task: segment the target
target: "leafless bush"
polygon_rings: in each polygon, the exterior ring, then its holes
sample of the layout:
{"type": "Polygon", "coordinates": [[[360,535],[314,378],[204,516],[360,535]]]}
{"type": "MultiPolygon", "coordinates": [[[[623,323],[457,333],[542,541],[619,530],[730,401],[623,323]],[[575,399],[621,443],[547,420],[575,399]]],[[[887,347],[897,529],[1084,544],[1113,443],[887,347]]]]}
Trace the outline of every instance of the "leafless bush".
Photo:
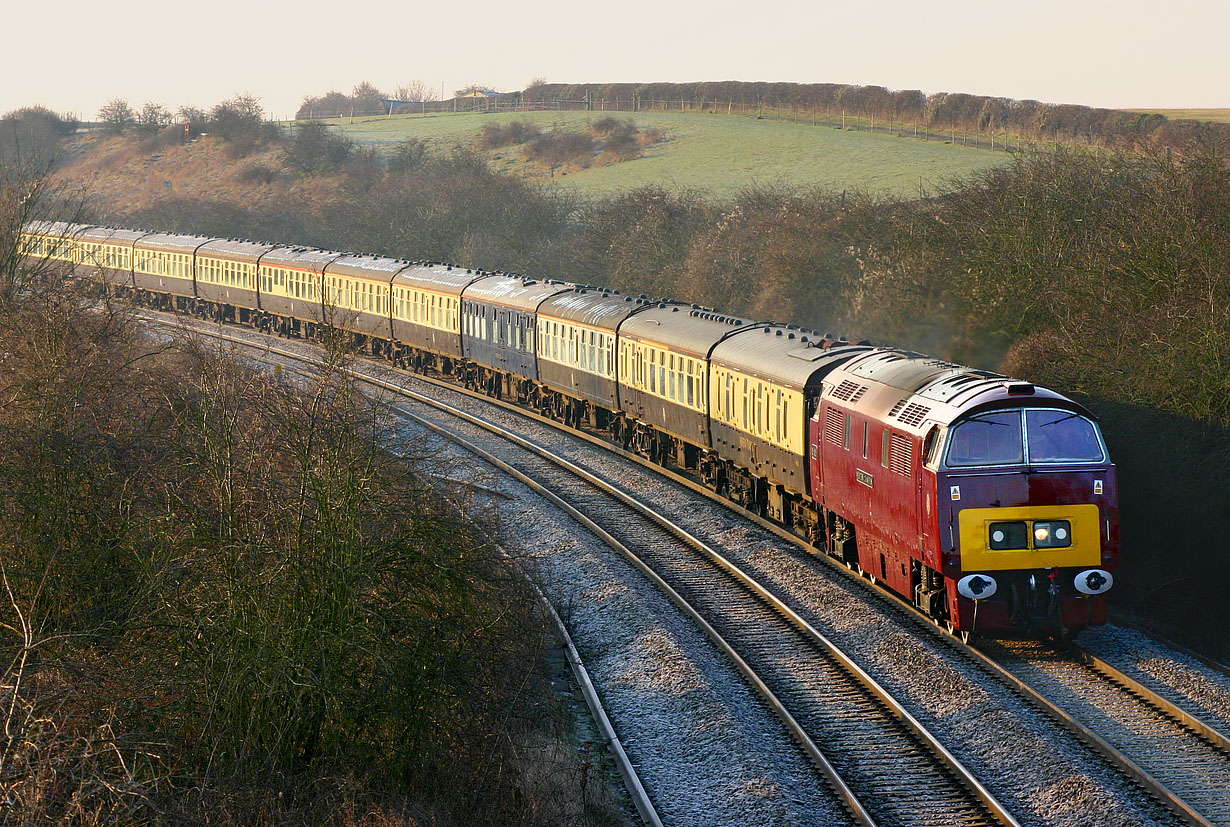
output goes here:
{"type": "Polygon", "coordinates": [[[608,161],[615,162],[630,160],[640,155],[640,147],[635,132],[620,129],[610,133],[602,143],[602,153],[608,161]]]}
{"type": "Polygon", "coordinates": [[[540,133],[536,125],[520,121],[512,121],[503,125],[493,122],[485,123],[476,141],[476,145],[480,149],[487,150],[509,145],[521,144],[535,137],[540,133]]]}
{"type": "Polygon", "coordinates": [[[239,180],[247,183],[270,184],[280,179],[281,175],[278,171],[266,164],[258,163],[250,163],[241,168],[238,174],[239,180]]]}
{"type": "Polygon", "coordinates": [[[646,128],[641,130],[638,136],[638,143],[642,146],[647,146],[663,142],[666,138],[666,134],[664,130],[657,128],[646,128]]]}
{"type": "Polygon", "coordinates": [[[609,135],[614,132],[626,129],[627,125],[630,125],[630,121],[623,121],[611,116],[604,116],[596,121],[592,124],[589,131],[596,136],[601,137],[609,135]]]}
{"type": "Polygon", "coordinates": [[[524,153],[526,159],[554,167],[565,166],[576,168],[587,168],[593,161],[595,150],[594,140],[588,134],[564,132],[566,133],[550,133],[537,136],[526,145],[524,153]]]}

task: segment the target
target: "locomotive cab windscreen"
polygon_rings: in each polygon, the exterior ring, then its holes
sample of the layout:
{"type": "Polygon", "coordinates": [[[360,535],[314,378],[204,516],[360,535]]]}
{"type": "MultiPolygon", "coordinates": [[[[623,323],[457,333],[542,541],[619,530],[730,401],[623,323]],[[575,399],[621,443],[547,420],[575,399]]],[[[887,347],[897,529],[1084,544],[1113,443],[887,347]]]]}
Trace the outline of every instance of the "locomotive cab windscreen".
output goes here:
{"type": "Polygon", "coordinates": [[[1076,464],[1098,464],[1107,462],[1107,452],[1099,430],[1095,423],[1080,414],[1068,410],[1044,408],[1019,408],[981,412],[957,423],[948,430],[945,466],[954,469],[1016,465],[1076,464]]]}

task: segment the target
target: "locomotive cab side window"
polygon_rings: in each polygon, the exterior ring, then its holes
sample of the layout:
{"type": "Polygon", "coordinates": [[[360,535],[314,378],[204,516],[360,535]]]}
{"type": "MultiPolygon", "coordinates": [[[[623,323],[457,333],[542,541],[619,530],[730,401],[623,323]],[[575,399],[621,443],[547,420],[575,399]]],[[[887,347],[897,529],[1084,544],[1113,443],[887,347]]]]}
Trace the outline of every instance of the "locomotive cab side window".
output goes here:
{"type": "Polygon", "coordinates": [[[943,443],[943,430],[938,426],[933,426],[928,432],[924,440],[923,449],[923,461],[925,465],[933,469],[938,466],[939,458],[942,452],[941,447],[943,443]]]}

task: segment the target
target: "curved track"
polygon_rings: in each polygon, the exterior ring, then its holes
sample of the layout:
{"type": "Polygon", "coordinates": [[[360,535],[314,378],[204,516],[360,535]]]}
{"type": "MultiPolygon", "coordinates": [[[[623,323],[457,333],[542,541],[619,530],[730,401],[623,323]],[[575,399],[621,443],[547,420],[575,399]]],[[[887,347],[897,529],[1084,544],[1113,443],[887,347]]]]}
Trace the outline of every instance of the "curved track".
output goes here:
{"type": "MultiPolygon", "coordinates": [[[[1230,824],[1230,753],[1226,737],[1178,705],[1146,689],[1105,662],[1071,650],[1034,653],[1034,659],[1023,657],[1020,651],[1004,655],[1002,665],[975,648],[964,646],[952,637],[937,630],[894,595],[879,588],[880,593],[899,606],[917,627],[946,639],[955,655],[978,663],[987,674],[1011,686],[1191,824],[1230,824]]],[[[451,391],[479,398],[541,423],[557,424],[520,408],[462,389],[450,382],[426,379],[451,391]]],[[[673,480],[725,505],[730,505],[695,481],[665,469],[673,480]]],[[[659,472],[663,469],[591,435],[578,435],[659,472]]],[[[799,538],[762,519],[739,512],[777,535],[804,546],[799,538]]],[[[787,699],[809,682],[796,675],[796,682],[779,683],[787,699]]],[[[681,591],[687,591],[688,571],[678,572],[681,591]]],[[[744,643],[753,654],[762,646],[753,638],[744,643]]],[[[303,359],[299,354],[284,353],[289,359],[303,359]]],[[[745,618],[758,616],[749,607],[745,618]]]]}
{"type": "MultiPolygon", "coordinates": [[[[395,404],[395,410],[459,444],[544,494],[624,555],[690,616],[762,696],[861,824],[1018,824],[967,769],[899,703],[843,652],[728,560],[647,506],[586,471],[519,436],[445,404],[358,372],[359,379],[433,408],[432,414],[395,404]],[[457,437],[458,418],[487,432],[482,441],[457,437]]],[[[271,349],[282,358],[304,362],[305,356],[271,349]]],[[[247,347],[251,343],[223,336],[247,347]]]]}

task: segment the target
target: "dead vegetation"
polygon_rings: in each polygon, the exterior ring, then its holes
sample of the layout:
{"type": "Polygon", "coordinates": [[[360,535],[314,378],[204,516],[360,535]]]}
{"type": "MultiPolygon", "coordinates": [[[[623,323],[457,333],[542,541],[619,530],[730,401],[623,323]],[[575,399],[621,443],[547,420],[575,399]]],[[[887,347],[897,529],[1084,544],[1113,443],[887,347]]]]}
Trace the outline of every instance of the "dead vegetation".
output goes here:
{"type": "MultiPolygon", "coordinates": [[[[127,309],[48,262],[0,259],[0,428],[0,795],[6,823],[419,824],[615,824],[623,819],[574,743],[571,713],[552,688],[544,665],[551,640],[530,586],[498,551],[496,527],[472,520],[467,504],[436,485],[437,459],[407,451],[384,400],[363,394],[347,375],[348,340],[327,336],[327,366],[312,379],[266,372],[236,354],[192,337],[150,338],[127,309]]],[[[8,249],[23,218],[5,202],[0,249],[8,249]]],[[[40,214],[70,217],[57,193],[47,190],[40,214]]]]}
{"type": "Polygon", "coordinates": [[[644,148],[665,139],[662,130],[640,127],[631,118],[622,120],[606,116],[598,119],[583,131],[552,130],[543,133],[538,125],[519,121],[511,121],[505,124],[491,123],[485,125],[474,142],[475,148],[484,151],[510,146],[519,146],[524,160],[553,171],[573,172],[592,167],[632,160],[640,156],[644,148]]]}

